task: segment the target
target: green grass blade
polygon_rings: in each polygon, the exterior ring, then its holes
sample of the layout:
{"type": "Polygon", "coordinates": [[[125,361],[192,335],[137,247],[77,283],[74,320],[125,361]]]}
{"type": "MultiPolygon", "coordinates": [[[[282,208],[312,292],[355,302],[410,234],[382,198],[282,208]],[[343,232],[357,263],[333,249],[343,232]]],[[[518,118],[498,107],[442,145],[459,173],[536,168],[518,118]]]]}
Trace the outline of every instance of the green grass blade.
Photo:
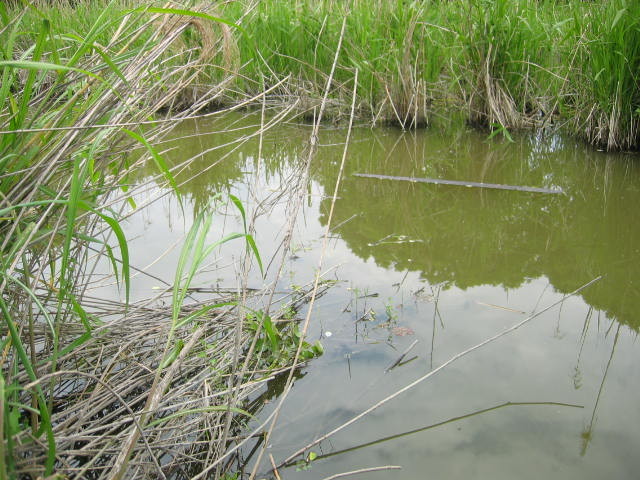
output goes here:
{"type": "Polygon", "coordinates": [[[6,26],[10,23],[9,16],[8,16],[4,2],[0,2],[0,19],[2,22],[2,26],[6,26]]]}
{"type": "MultiPolygon", "coordinates": [[[[5,446],[5,437],[4,427],[5,421],[5,384],[4,377],[2,374],[2,370],[0,370],[0,480],[8,480],[7,464],[10,462],[9,456],[12,456],[11,452],[5,452],[5,446]]],[[[1,4],[0,8],[3,8],[1,4]]]]}
{"type": "Polygon", "coordinates": [[[179,339],[174,346],[168,353],[160,363],[158,368],[161,370],[171,365],[177,358],[180,353],[184,347],[184,343],[183,340],[179,339]]]}
{"type": "MultiPolygon", "coordinates": [[[[8,100],[15,77],[15,75],[12,68],[6,67],[2,68],[1,64],[0,67],[2,70],[2,80],[0,83],[0,105],[7,105],[8,100]]],[[[13,49],[18,33],[21,19],[23,15],[22,13],[16,21],[7,38],[4,50],[0,50],[1,54],[0,58],[0,62],[3,61],[13,59],[14,53],[13,49]]],[[[2,139],[2,143],[0,145],[4,146],[8,140],[2,139]]],[[[8,21],[6,23],[8,27],[8,21]]]]}
{"type": "Polygon", "coordinates": [[[63,300],[67,295],[69,286],[71,282],[66,279],[67,271],[69,267],[71,245],[76,227],[75,222],[77,216],[78,206],[84,182],[84,170],[81,171],[80,163],[77,159],[74,163],[69,196],[66,211],[66,224],[62,255],[60,265],[60,284],[59,297],[61,306],[63,300]]]}
{"type": "MultiPolygon", "coordinates": [[[[25,85],[21,94],[22,100],[16,120],[15,125],[19,128],[23,128],[25,119],[32,100],[31,96],[36,77],[37,71],[33,69],[29,70],[29,71],[25,85]]],[[[32,61],[38,62],[42,56],[45,41],[49,35],[50,31],[50,25],[49,21],[45,19],[42,23],[40,32],[38,36],[32,56],[32,61]]]]}
{"type": "Polygon", "coordinates": [[[246,219],[246,213],[243,205],[240,199],[234,195],[230,194],[229,196],[232,201],[238,209],[242,217],[245,235],[244,235],[247,245],[253,252],[259,265],[260,270],[263,277],[264,277],[264,273],[262,261],[256,244],[253,236],[248,233],[246,219]]]}
{"type": "Polygon", "coordinates": [[[174,178],[161,155],[156,150],[144,137],[137,133],[127,129],[123,129],[123,131],[146,147],[148,151],[151,155],[156,165],[168,182],[174,191],[182,208],[182,202],[180,193],[174,178]]]}
{"type": "Polygon", "coordinates": [[[270,344],[271,351],[275,356],[279,351],[279,336],[269,315],[266,315],[262,312],[257,312],[262,321],[263,328],[268,339],[270,344]]]}
{"type": "MultiPolygon", "coordinates": [[[[5,257],[11,261],[29,239],[33,233],[36,226],[35,222],[29,222],[24,229],[20,231],[13,242],[9,251],[5,257]]],[[[12,218],[8,217],[5,219],[9,220],[12,218]]]]}
{"type": "Polygon", "coordinates": [[[121,274],[123,282],[125,285],[125,292],[126,304],[129,304],[130,294],[130,263],[127,239],[120,225],[117,220],[93,209],[90,210],[97,215],[108,224],[116,236],[119,246],[122,259],[122,270],[121,274]]]}
{"type": "Polygon", "coordinates": [[[203,219],[203,215],[199,213],[196,217],[192,226],[187,235],[179,257],[174,280],[172,300],[172,321],[173,325],[177,324],[179,314],[188,285],[187,283],[186,288],[182,288],[183,278],[189,260],[192,256],[195,241],[202,224],[203,219]]]}
{"type": "Polygon", "coordinates": [[[236,206],[240,212],[243,220],[243,224],[245,233],[247,232],[246,215],[244,207],[242,203],[239,198],[234,195],[230,194],[229,196],[232,201],[236,206]]]}
{"type": "Polygon", "coordinates": [[[204,19],[219,23],[222,23],[234,28],[245,34],[247,33],[242,27],[228,20],[218,17],[213,16],[200,12],[191,10],[170,8],[148,7],[139,7],[139,8],[127,11],[126,13],[143,12],[162,14],[168,14],[184,16],[195,17],[204,19]]]}
{"type": "Polygon", "coordinates": [[[71,66],[75,65],[92,46],[97,35],[109,25],[107,18],[112,12],[110,8],[115,2],[115,0],[111,0],[108,5],[105,6],[87,34],[83,39],[83,42],[67,64],[71,66]]]}
{"type": "Polygon", "coordinates": [[[43,305],[37,296],[36,293],[20,280],[10,275],[6,275],[4,271],[0,275],[10,282],[17,284],[32,300],[37,307],[39,311],[43,316],[51,332],[54,342],[57,342],[57,336],[54,324],[54,320],[49,313],[48,309],[43,305]]]}
{"type": "Polygon", "coordinates": [[[246,241],[253,252],[258,263],[261,273],[262,277],[264,277],[265,273],[263,268],[263,264],[256,244],[254,239],[252,235],[246,234],[245,237],[246,241]]]}
{"type": "Polygon", "coordinates": [[[92,45],[93,49],[98,53],[103,60],[109,67],[122,81],[128,88],[129,82],[121,71],[113,61],[112,61],[110,56],[106,53],[105,53],[103,49],[96,45],[92,45]]]}
{"type": "MultiPolygon", "coordinates": [[[[36,384],[36,395],[39,407],[39,411],[42,422],[42,426],[46,434],[48,447],[45,465],[45,474],[50,476],[53,472],[53,468],[55,463],[55,456],[56,452],[55,439],[52,428],[50,413],[42,390],[40,386],[36,384]]],[[[17,356],[25,370],[30,380],[33,382],[37,381],[37,376],[19,336],[18,330],[10,314],[7,306],[2,297],[0,297],[0,308],[9,332],[9,335],[17,356]]]]}
{"type": "Polygon", "coordinates": [[[67,204],[67,200],[42,200],[40,201],[36,201],[23,203],[14,205],[1,209],[0,210],[0,217],[4,217],[11,212],[15,210],[32,207],[45,205],[49,205],[54,204],[63,205],[67,204]]]}
{"type": "Polygon", "coordinates": [[[107,253],[107,256],[111,263],[118,288],[120,288],[120,281],[118,273],[118,267],[116,258],[113,252],[113,249],[107,244],[105,244],[105,248],[107,253]]]}
{"type": "MultiPolygon", "coordinates": [[[[57,354],[57,357],[60,357],[69,353],[81,346],[94,337],[89,332],[85,332],[68,345],[60,350],[57,354]]],[[[52,361],[52,356],[46,360],[39,363],[43,365],[51,361],[52,361]]]]}
{"type": "Polygon", "coordinates": [[[40,70],[45,71],[52,70],[66,72],[78,72],[97,79],[101,79],[99,76],[83,69],[65,66],[47,62],[40,61],[16,60],[2,60],[0,63],[0,68],[8,67],[13,68],[17,68],[31,70],[40,70]]]}
{"type": "Polygon", "coordinates": [[[93,328],[89,320],[89,316],[87,313],[77,300],[77,299],[72,296],[70,300],[74,310],[80,319],[82,324],[85,328],[87,333],[91,333],[93,328]]]}
{"type": "Polygon", "coordinates": [[[206,258],[213,250],[223,244],[238,238],[241,238],[245,236],[244,234],[236,233],[232,233],[215,242],[207,247],[204,251],[202,258],[206,258]]]}
{"type": "Polygon", "coordinates": [[[218,308],[225,306],[230,306],[237,305],[237,302],[223,302],[213,305],[209,305],[202,308],[190,314],[186,317],[177,322],[175,327],[176,329],[188,324],[200,317],[209,311],[213,309],[218,308]]]}

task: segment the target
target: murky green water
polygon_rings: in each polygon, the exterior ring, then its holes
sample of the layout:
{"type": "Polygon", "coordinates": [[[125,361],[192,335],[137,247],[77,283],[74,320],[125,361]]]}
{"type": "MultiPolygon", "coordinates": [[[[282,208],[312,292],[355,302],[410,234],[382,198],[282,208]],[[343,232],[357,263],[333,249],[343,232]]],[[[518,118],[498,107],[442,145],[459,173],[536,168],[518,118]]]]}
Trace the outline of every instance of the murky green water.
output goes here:
{"type": "MultiPolygon", "coordinates": [[[[311,363],[295,383],[268,449],[276,462],[470,347],[536,313],[601,274],[605,278],[512,333],[474,351],[313,449],[319,456],[305,472],[287,468],[279,473],[286,479],[315,479],[362,468],[399,464],[403,470],[351,478],[492,478],[632,479],[638,477],[640,434],[640,345],[636,339],[640,321],[640,169],[637,157],[596,153],[562,137],[520,137],[513,143],[486,141],[485,136],[458,124],[442,124],[413,134],[391,129],[356,129],[351,142],[323,266],[338,283],[315,304],[310,339],[321,339],[326,353],[311,363]],[[544,187],[561,187],[566,194],[557,195],[435,185],[355,177],[354,172],[544,187]],[[417,343],[399,367],[384,372],[416,339],[417,343]]],[[[207,204],[215,193],[236,193],[253,212],[259,200],[269,200],[257,210],[256,239],[266,264],[281,242],[287,214],[287,195],[311,129],[303,125],[281,125],[266,132],[260,148],[258,136],[239,144],[224,145],[256,131],[259,115],[187,123],[178,133],[184,140],[167,144],[167,158],[175,162],[199,157],[177,177],[185,196],[186,223],[175,198],[169,195],[128,221],[133,260],[159,278],[172,282],[180,242],[195,208],[207,204]]],[[[312,179],[278,288],[283,291],[310,281],[317,266],[346,131],[324,128],[319,139],[322,145],[312,170],[312,179]]],[[[198,281],[199,285],[235,287],[241,244],[224,247],[198,281]]],[[[237,210],[223,210],[211,235],[212,240],[238,226],[237,210]]],[[[134,283],[134,297],[147,299],[162,282],[138,275],[134,283]]],[[[159,190],[135,194],[139,205],[159,194],[159,190]]],[[[264,286],[255,268],[249,284],[264,286]]],[[[273,401],[261,411],[266,416],[274,406],[273,401]]]]}

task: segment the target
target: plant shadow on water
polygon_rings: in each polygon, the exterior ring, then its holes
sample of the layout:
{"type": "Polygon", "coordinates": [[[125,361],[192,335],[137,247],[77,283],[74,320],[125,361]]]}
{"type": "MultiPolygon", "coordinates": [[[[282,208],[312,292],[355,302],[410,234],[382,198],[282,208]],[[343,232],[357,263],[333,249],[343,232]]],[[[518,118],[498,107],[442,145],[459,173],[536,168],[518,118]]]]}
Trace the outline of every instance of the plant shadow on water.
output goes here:
{"type": "MultiPolygon", "coordinates": [[[[640,466],[631,448],[640,441],[634,427],[640,416],[634,400],[640,387],[634,363],[640,301],[637,273],[640,225],[630,219],[629,206],[638,203],[638,166],[621,155],[594,153],[561,137],[520,136],[508,143],[476,133],[455,122],[408,134],[391,129],[355,129],[330,231],[330,246],[325,261],[338,281],[317,303],[308,343],[321,339],[325,354],[308,365],[287,398],[284,412],[267,447],[276,463],[470,347],[540,311],[601,274],[605,277],[515,332],[463,358],[442,372],[297,457],[281,476],[288,478],[322,478],[362,466],[402,465],[399,478],[419,478],[426,470],[440,477],[532,478],[560,471],[563,478],[631,478],[640,466]],[[354,172],[564,189],[563,195],[418,184],[355,177],[354,172]],[[406,352],[400,363],[389,369],[406,352]]],[[[181,187],[194,206],[214,192],[229,192],[245,200],[251,184],[264,196],[277,199],[272,209],[256,221],[256,240],[266,261],[277,248],[287,210],[278,200],[295,168],[308,128],[289,123],[264,135],[260,159],[258,141],[249,140],[238,150],[228,147],[209,151],[182,176],[194,179],[181,187]]],[[[312,180],[293,244],[301,245],[288,260],[289,273],[276,287],[286,291],[309,282],[318,262],[318,241],[325,226],[344,137],[341,131],[325,130],[312,172],[312,180]]],[[[197,145],[180,140],[180,156],[226,143],[225,134],[199,135],[197,145]]],[[[185,123],[179,136],[216,129],[206,123],[185,123]]],[[[255,124],[255,116],[226,118],[231,125],[255,124]]],[[[257,397],[265,406],[260,416],[268,415],[274,407],[257,397]]],[[[244,453],[251,468],[253,443],[244,453]]]]}

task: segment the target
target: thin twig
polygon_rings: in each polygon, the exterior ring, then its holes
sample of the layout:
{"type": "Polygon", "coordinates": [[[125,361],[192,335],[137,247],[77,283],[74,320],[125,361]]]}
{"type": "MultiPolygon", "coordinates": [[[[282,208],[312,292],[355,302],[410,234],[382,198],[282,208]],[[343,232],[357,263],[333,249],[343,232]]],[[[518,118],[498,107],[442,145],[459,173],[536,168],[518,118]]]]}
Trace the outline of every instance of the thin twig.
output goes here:
{"type": "Polygon", "coordinates": [[[386,373],[393,369],[400,364],[405,357],[414,347],[419,341],[417,338],[396,360],[393,364],[391,364],[386,370],[385,368],[385,373],[386,373]]]}
{"type": "Polygon", "coordinates": [[[272,466],[272,470],[276,478],[276,480],[281,480],[277,467],[276,467],[274,459],[272,454],[269,454],[269,458],[272,466]]]}
{"type": "Polygon", "coordinates": [[[365,468],[337,474],[326,477],[322,480],[332,480],[358,474],[367,473],[378,471],[393,470],[399,470],[403,468],[400,466],[388,465],[385,466],[365,468]]]}

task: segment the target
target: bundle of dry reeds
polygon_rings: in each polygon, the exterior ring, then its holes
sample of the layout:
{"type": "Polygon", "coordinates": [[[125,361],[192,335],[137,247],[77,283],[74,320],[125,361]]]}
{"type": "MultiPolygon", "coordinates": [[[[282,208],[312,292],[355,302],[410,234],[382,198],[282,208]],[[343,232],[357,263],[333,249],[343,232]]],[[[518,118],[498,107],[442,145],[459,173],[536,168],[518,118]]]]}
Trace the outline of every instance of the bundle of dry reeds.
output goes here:
{"type": "MultiPolygon", "coordinates": [[[[220,477],[231,453],[229,447],[250,413],[240,408],[253,393],[277,373],[279,367],[266,363],[262,352],[252,348],[261,330],[249,332],[244,325],[245,310],[224,296],[184,305],[186,285],[179,283],[194,272],[181,272],[166,305],[128,305],[131,262],[121,221],[130,196],[129,176],[145,161],[157,166],[157,178],[146,181],[153,186],[157,179],[177,190],[173,174],[153,145],[182,119],[195,116],[224,95],[226,79],[236,74],[228,64],[224,81],[201,87],[201,73],[215,55],[233,50],[227,24],[212,15],[212,1],[190,11],[171,6],[141,9],[127,0],[108,2],[83,37],[53,30],[52,23],[45,18],[30,44],[21,33],[28,10],[9,17],[2,6],[0,33],[6,41],[0,66],[0,281],[0,479],[61,475],[67,478],[188,478],[204,464],[215,465],[220,477]],[[87,296],[98,264],[111,264],[127,300],[121,304],[87,296]],[[202,38],[198,47],[187,48],[181,37],[190,29],[202,38]],[[186,103],[184,94],[199,84],[197,97],[186,103]],[[141,153],[132,158],[130,153],[136,145],[141,153]],[[157,118],[160,110],[169,116],[157,118]]],[[[72,4],[58,6],[60,15],[75,15],[72,4]]],[[[248,252],[256,246],[245,231],[248,252]]]]}

